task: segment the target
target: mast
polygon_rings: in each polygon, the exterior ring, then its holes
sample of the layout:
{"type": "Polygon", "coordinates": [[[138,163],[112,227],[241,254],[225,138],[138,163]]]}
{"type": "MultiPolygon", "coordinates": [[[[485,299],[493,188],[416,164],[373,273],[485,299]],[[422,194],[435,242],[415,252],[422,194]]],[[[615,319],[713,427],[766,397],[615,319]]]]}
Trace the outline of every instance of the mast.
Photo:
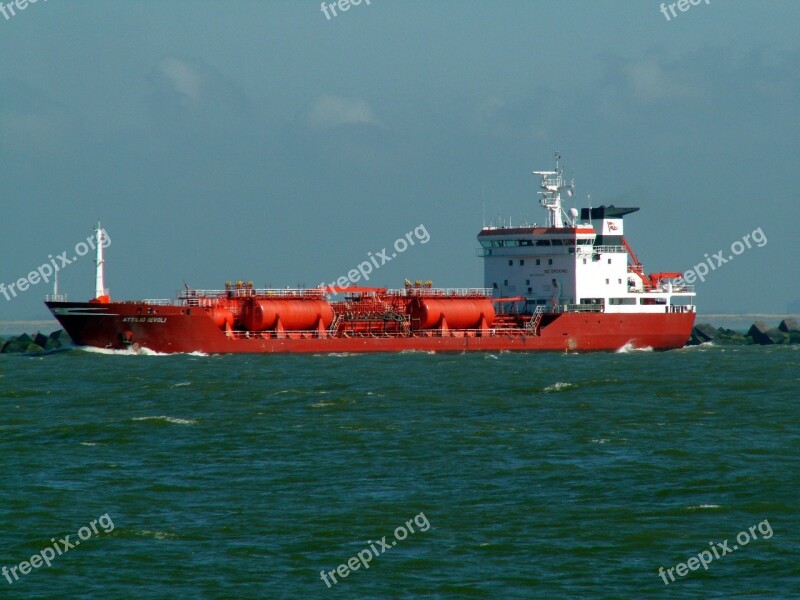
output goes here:
{"type": "Polygon", "coordinates": [[[103,232],[99,220],[95,229],[96,239],[96,285],[95,298],[97,299],[108,295],[108,290],[106,290],[104,280],[104,269],[103,246],[103,232]]]}
{"type": "Polygon", "coordinates": [[[561,191],[565,191],[567,195],[572,196],[574,188],[574,181],[567,182],[563,177],[563,170],[558,163],[561,157],[559,152],[555,152],[555,170],[551,171],[534,171],[532,173],[541,177],[540,189],[544,190],[537,193],[541,196],[540,205],[544,207],[548,212],[548,219],[547,226],[550,227],[560,228],[564,227],[562,217],[561,191]]]}

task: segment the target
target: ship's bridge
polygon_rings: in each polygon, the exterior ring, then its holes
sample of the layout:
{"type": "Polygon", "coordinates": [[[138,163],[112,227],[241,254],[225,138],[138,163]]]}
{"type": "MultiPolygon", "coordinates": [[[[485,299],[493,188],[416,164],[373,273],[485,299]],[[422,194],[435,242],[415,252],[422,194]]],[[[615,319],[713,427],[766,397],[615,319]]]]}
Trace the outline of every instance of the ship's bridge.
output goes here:
{"type": "Polygon", "coordinates": [[[524,305],[515,304],[511,309],[532,312],[541,307],[556,311],[569,307],[608,312],[676,312],[693,311],[692,298],[695,292],[680,279],[678,273],[659,273],[647,276],[624,236],[624,216],[640,210],[636,207],[603,206],[569,210],[568,214],[561,210],[561,191],[571,194],[573,183],[565,181],[557,161],[555,170],[533,172],[542,177],[540,204],[549,212],[546,226],[494,226],[482,228],[477,237],[481,247],[477,249],[477,254],[484,259],[485,287],[491,288],[494,298],[524,297],[524,305]]]}

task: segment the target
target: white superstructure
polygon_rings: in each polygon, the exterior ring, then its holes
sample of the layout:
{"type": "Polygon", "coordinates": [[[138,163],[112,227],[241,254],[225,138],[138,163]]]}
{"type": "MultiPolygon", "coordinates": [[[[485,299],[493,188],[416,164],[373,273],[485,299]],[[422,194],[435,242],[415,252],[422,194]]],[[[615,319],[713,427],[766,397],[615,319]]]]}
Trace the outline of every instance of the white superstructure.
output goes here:
{"type": "Polygon", "coordinates": [[[562,213],[562,191],[572,195],[573,182],[565,182],[556,153],[556,168],[552,171],[534,171],[541,179],[540,203],[548,212],[547,226],[503,227],[484,227],[477,236],[480,243],[479,255],[484,258],[485,286],[491,288],[495,298],[509,298],[506,309],[527,312],[541,311],[548,312],[581,311],[599,311],[611,313],[680,312],[693,311],[694,288],[685,284],[678,273],[658,273],[647,276],[623,236],[624,231],[623,216],[639,209],[608,206],[570,210],[570,215],[562,213]]]}

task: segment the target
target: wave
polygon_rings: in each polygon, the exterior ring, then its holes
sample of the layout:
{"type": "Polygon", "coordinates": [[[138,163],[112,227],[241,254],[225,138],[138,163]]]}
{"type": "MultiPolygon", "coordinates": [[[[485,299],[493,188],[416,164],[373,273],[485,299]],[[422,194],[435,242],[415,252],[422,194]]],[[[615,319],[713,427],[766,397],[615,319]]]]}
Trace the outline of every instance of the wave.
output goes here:
{"type": "Polygon", "coordinates": [[[192,419],[185,419],[161,415],[159,416],[155,416],[133,417],[132,420],[136,421],[159,420],[171,423],[178,424],[189,425],[193,425],[197,424],[197,421],[192,419]]]}
{"type": "Polygon", "coordinates": [[[90,353],[107,355],[130,356],[176,356],[180,355],[196,357],[208,357],[212,355],[199,351],[194,351],[186,353],[168,353],[160,352],[144,347],[121,349],[102,348],[90,346],[75,346],[74,349],[90,353]]]}
{"type": "Polygon", "coordinates": [[[688,345],[675,350],[677,351],[702,351],[709,348],[715,347],[714,341],[708,341],[700,344],[692,345],[688,345]]]}
{"type": "Polygon", "coordinates": [[[564,390],[574,387],[574,384],[567,382],[557,382],[546,387],[542,390],[547,393],[552,392],[564,390]]]}
{"type": "Polygon", "coordinates": [[[135,349],[132,347],[125,349],[116,349],[102,348],[90,346],[76,346],[75,349],[86,352],[91,353],[107,355],[128,356],[171,356],[171,354],[158,352],[145,348],[139,348],[135,349]]]}
{"type": "Polygon", "coordinates": [[[615,351],[616,353],[623,354],[634,352],[652,352],[654,347],[648,346],[639,348],[634,346],[632,342],[628,342],[615,351]]]}

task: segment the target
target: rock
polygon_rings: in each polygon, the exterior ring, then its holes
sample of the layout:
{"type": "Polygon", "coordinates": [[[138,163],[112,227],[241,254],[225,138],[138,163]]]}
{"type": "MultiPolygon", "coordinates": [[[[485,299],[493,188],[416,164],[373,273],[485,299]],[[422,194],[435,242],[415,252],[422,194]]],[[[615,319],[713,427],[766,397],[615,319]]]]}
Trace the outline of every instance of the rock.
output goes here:
{"type": "Polygon", "coordinates": [[[797,322],[797,320],[793,318],[785,319],[779,325],[778,329],[783,332],[793,334],[800,334],[800,327],[797,322]]]}
{"type": "Polygon", "coordinates": [[[770,328],[767,333],[769,337],[773,340],[775,344],[783,344],[788,343],[789,338],[789,334],[781,331],[776,327],[774,328],[770,328]]]}
{"type": "Polygon", "coordinates": [[[793,344],[800,344],[800,333],[789,333],[789,339],[788,343],[793,344]]]}
{"type": "Polygon", "coordinates": [[[7,354],[16,353],[23,353],[27,351],[28,345],[34,343],[31,341],[27,341],[21,340],[17,338],[11,338],[3,345],[2,352],[7,354]]]}
{"type": "Polygon", "coordinates": [[[4,342],[0,339],[0,353],[6,353],[39,354],[45,352],[50,352],[71,344],[71,339],[62,329],[52,333],[48,336],[38,332],[32,337],[26,333],[19,336],[13,336],[4,342]]]}
{"type": "Polygon", "coordinates": [[[19,336],[15,338],[11,338],[9,339],[14,339],[17,341],[25,343],[26,345],[35,341],[27,334],[24,333],[19,336]]]}
{"type": "Polygon", "coordinates": [[[69,335],[62,329],[52,332],[50,335],[50,341],[55,345],[55,349],[72,345],[72,341],[69,335]]]}
{"type": "Polygon", "coordinates": [[[725,344],[735,344],[744,345],[752,342],[752,338],[747,338],[743,333],[728,329],[718,328],[718,334],[715,340],[725,344]]]}
{"type": "Polygon", "coordinates": [[[762,321],[758,321],[753,324],[748,332],[748,335],[752,336],[755,343],[762,345],[768,345],[784,343],[784,334],[776,328],[768,328],[767,324],[762,321]]]}
{"type": "Polygon", "coordinates": [[[711,341],[717,336],[718,332],[714,327],[709,324],[704,323],[695,326],[692,331],[688,345],[697,345],[711,341]]]}

